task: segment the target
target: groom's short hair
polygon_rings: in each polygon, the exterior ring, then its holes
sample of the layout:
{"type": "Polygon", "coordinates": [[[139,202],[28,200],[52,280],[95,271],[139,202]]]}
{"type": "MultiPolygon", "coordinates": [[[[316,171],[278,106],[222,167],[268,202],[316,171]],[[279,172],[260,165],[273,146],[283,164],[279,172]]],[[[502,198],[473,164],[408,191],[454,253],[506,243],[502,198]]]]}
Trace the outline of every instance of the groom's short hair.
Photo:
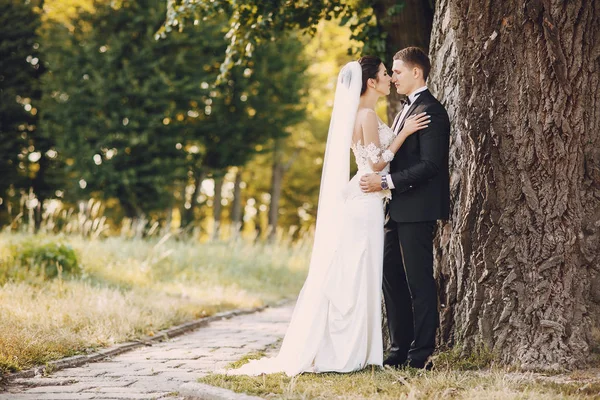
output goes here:
{"type": "Polygon", "coordinates": [[[425,52],[421,48],[417,47],[408,47],[399,51],[394,55],[393,60],[400,60],[409,65],[414,67],[415,66],[419,68],[423,71],[423,76],[424,80],[427,80],[431,68],[431,64],[429,58],[425,52]]]}

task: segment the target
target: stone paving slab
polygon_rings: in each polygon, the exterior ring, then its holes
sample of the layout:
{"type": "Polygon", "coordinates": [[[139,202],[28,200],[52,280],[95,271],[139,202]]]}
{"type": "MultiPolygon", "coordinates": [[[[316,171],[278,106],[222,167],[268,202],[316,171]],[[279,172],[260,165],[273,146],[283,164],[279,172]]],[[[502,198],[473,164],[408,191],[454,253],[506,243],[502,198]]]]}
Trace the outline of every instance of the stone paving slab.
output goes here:
{"type": "Polygon", "coordinates": [[[190,388],[207,387],[195,383],[199,377],[222,370],[231,362],[240,359],[243,355],[263,349],[277,342],[284,334],[292,314],[293,304],[289,303],[280,307],[268,308],[259,312],[211,322],[189,333],[161,342],[138,348],[111,358],[77,367],[61,370],[44,377],[22,378],[11,381],[4,392],[0,391],[0,400],[60,400],[83,399],[105,400],[114,399],[160,399],[181,400],[189,398],[240,399],[245,397],[220,389],[212,392],[208,389],[194,397],[190,388]]]}

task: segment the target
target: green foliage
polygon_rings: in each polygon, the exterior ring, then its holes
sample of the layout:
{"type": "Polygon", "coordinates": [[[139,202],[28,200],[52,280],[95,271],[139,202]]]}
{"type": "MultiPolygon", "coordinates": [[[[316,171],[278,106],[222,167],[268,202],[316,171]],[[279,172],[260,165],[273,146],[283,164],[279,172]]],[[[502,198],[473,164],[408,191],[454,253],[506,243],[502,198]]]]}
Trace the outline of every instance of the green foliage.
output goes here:
{"type": "Polygon", "coordinates": [[[24,1],[0,0],[0,174],[2,178],[0,182],[0,197],[3,197],[9,184],[17,184],[18,188],[23,185],[22,180],[27,177],[23,160],[27,154],[28,140],[31,132],[35,131],[37,118],[30,110],[35,106],[37,85],[36,81],[40,66],[38,49],[39,45],[36,30],[40,24],[39,15],[34,12],[32,4],[24,1]]]}
{"type": "MultiPolygon", "coordinates": [[[[365,50],[371,53],[383,56],[385,51],[385,34],[374,19],[371,2],[345,0],[315,0],[299,2],[291,2],[283,0],[264,1],[258,0],[239,2],[231,0],[205,0],[192,2],[184,0],[168,0],[167,21],[156,36],[163,38],[175,28],[182,30],[191,22],[195,24],[224,14],[230,16],[227,36],[230,40],[221,67],[223,74],[218,78],[223,79],[225,75],[232,67],[253,57],[254,49],[262,43],[271,40],[287,30],[302,30],[313,36],[316,32],[319,22],[323,20],[339,20],[341,25],[350,25],[352,32],[352,38],[365,44],[365,50]]],[[[361,49],[355,48],[348,51],[355,53],[361,49]]]]}
{"type": "Polygon", "coordinates": [[[302,43],[291,34],[257,49],[253,63],[234,68],[229,79],[220,85],[214,85],[219,69],[219,62],[227,44],[224,38],[225,17],[217,17],[160,41],[154,40],[154,34],[164,19],[165,5],[163,0],[128,0],[116,4],[97,1],[93,12],[82,12],[74,23],[73,33],[69,32],[61,25],[54,26],[47,36],[53,38],[54,47],[48,50],[50,72],[46,80],[47,92],[43,126],[57,138],[59,157],[66,164],[71,183],[66,192],[66,199],[73,201],[88,197],[117,198],[126,217],[161,214],[181,202],[190,177],[213,172],[219,173],[229,166],[245,164],[256,151],[256,146],[271,138],[286,135],[285,129],[303,116],[303,109],[299,106],[302,93],[304,63],[300,60],[302,43]],[[280,57],[281,49],[289,53],[290,57],[280,57]]]}
{"type": "Polygon", "coordinates": [[[59,273],[63,277],[76,276],[80,275],[81,270],[75,250],[68,244],[39,236],[34,236],[26,240],[20,242],[12,247],[13,257],[17,264],[25,268],[30,272],[45,279],[52,279],[58,277],[59,273]]]}
{"type": "MultiPolygon", "coordinates": [[[[309,78],[305,96],[303,100],[306,110],[306,117],[291,130],[291,134],[284,142],[280,149],[282,163],[289,166],[282,183],[282,192],[279,204],[279,227],[283,228],[285,236],[291,231],[296,239],[300,237],[313,226],[317,207],[322,164],[328,130],[334,86],[340,66],[351,60],[346,51],[349,47],[355,47],[360,44],[349,39],[349,28],[340,26],[336,21],[323,21],[317,28],[317,32],[307,43],[304,49],[305,54],[310,57],[310,63],[305,73],[309,78]]],[[[263,193],[269,193],[272,163],[277,154],[268,153],[256,156],[244,169],[243,181],[253,183],[244,190],[244,195],[260,202],[263,193]]],[[[270,150],[274,147],[270,142],[264,149],[270,150]]],[[[380,115],[386,114],[382,110],[377,109],[380,115]]],[[[378,105],[385,106],[383,99],[378,105]]]]}
{"type": "MultiPolygon", "coordinates": [[[[227,82],[213,87],[212,93],[204,102],[209,104],[212,112],[205,120],[210,126],[206,131],[201,140],[203,151],[199,153],[200,164],[212,171],[221,171],[229,166],[245,165],[256,152],[256,146],[264,143],[269,139],[288,136],[287,129],[303,119],[302,97],[305,91],[306,78],[304,72],[307,67],[307,63],[302,54],[303,43],[293,34],[288,34],[273,42],[266,43],[258,48],[252,61],[246,65],[233,68],[227,82]]],[[[217,73],[216,69],[210,77],[210,82],[216,81],[217,73]]],[[[213,61],[217,64],[220,59],[218,55],[213,61]]]]}
{"type": "Polygon", "coordinates": [[[41,24],[40,12],[33,1],[0,0],[0,177],[0,224],[7,222],[6,209],[10,203],[18,204],[19,191],[28,191],[30,187],[42,198],[48,198],[53,192],[49,176],[52,160],[47,153],[53,143],[39,128],[39,116],[41,95],[40,77],[44,72],[41,50],[41,41],[37,32],[41,24]]]}
{"type": "Polygon", "coordinates": [[[67,197],[73,200],[95,193],[102,193],[105,198],[117,197],[127,216],[136,216],[166,207],[170,204],[174,185],[183,174],[180,161],[184,154],[176,146],[185,128],[180,124],[190,101],[201,95],[200,84],[203,69],[195,67],[203,53],[184,51],[196,45],[189,37],[172,39],[164,43],[156,43],[151,35],[160,23],[162,12],[161,1],[124,1],[117,9],[104,2],[96,2],[94,11],[80,14],[72,34],[60,26],[54,27],[48,35],[55,39],[54,46],[49,51],[49,65],[51,72],[46,81],[48,95],[44,115],[45,128],[57,138],[59,155],[66,165],[72,184],[67,190],[67,197]]]}

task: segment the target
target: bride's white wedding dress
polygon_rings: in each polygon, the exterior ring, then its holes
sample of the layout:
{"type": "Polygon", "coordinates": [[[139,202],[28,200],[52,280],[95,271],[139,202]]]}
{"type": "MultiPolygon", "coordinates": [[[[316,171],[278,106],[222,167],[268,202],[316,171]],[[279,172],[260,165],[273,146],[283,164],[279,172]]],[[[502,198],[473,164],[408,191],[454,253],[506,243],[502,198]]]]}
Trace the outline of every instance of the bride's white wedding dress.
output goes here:
{"type": "Polygon", "coordinates": [[[348,372],[362,369],[367,365],[382,366],[383,356],[381,317],[381,303],[384,225],[384,212],[381,198],[390,196],[389,191],[363,193],[359,186],[360,176],[373,172],[367,159],[377,157],[393,142],[394,134],[388,126],[380,121],[379,130],[380,149],[373,144],[365,146],[357,142],[352,148],[359,170],[346,186],[345,202],[339,206],[343,208],[343,216],[341,233],[332,263],[323,281],[319,282],[308,278],[303,288],[278,357],[251,361],[237,370],[229,370],[228,374],[256,375],[283,372],[291,376],[304,372],[348,372]]]}
{"type": "MultiPolygon", "coordinates": [[[[361,369],[368,365],[382,366],[383,358],[381,316],[381,300],[383,259],[384,219],[383,198],[391,196],[389,191],[363,193],[359,186],[360,176],[373,171],[368,160],[377,162],[394,139],[394,134],[388,126],[379,120],[379,147],[372,143],[350,143],[356,112],[350,114],[351,121],[340,128],[332,121],[325,159],[329,166],[324,166],[317,220],[317,228],[308,277],[299,296],[294,312],[279,353],[276,357],[254,360],[238,369],[226,371],[230,375],[256,375],[283,372],[290,376],[306,372],[349,372],[361,369]],[[333,171],[352,148],[359,171],[349,182],[349,168],[333,171]],[[347,178],[333,179],[334,172],[347,178]],[[335,149],[345,144],[346,153],[335,149]],[[336,142],[338,137],[343,137],[344,141],[336,142]]],[[[357,79],[356,64],[352,80],[357,79]]],[[[357,101],[350,106],[358,107],[357,101]]]]}

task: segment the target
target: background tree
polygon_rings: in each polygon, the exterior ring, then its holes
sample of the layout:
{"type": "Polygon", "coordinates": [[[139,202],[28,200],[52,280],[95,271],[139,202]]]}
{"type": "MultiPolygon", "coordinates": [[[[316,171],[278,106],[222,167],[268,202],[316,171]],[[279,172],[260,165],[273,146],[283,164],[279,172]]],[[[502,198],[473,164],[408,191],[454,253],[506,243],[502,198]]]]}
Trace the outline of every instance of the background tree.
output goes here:
{"type": "Polygon", "coordinates": [[[42,87],[40,80],[45,71],[41,49],[42,39],[39,32],[41,24],[41,10],[37,1],[13,1],[1,0],[0,5],[0,197],[0,226],[6,223],[19,212],[24,210],[20,198],[29,197],[25,204],[34,214],[36,228],[41,221],[41,205],[46,198],[54,196],[55,186],[59,178],[54,165],[55,152],[52,151],[53,141],[40,127],[39,120],[41,107],[42,87]],[[35,195],[29,196],[30,189],[35,195]],[[15,210],[9,214],[9,209],[15,210]]]}
{"type": "Polygon", "coordinates": [[[182,148],[177,146],[179,137],[186,128],[181,122],[189,104],[200,91],[198,74],[203,74],[202,68],[193,68],[197,53],[184,50],[200,43],[186,37],[172,38],[164,43],[156,43],[152,36],[159,25],[162,11],[161,1],[123,1],[117,9],[100,1],[95,3],[93,12],[82,12],[74,23],[73,32],[55,32],[55,37],[66,37],[66,41],[57,41],[49,59],[50,73],[47,82],[49,96],[44,115],[47,128],[57,139],[60,156],[68,166],[73,185],[67,189],[67,198],[87,198],[92,195],[118,199],[124,213],[127,217],[138,217],[154,212],[160,212],[172,204],[174,185],[182,179],[182,148]]]}
{"type": "MultiPolygon", "coordinates": [[[[322,21],[317,28],[315,35],[308,40],[302,40],[306,43],[303,52],[308,61],[303,74],[307,79],[307,86],[301,106],[305,109],[305,118],[291,128],[287,137],[280,139],[277,145],[270,141],[262,149],[262,154],[256,155],[244,169],[242,179],[249,184],[244,191],[246,199],[252,198],[262,205],[269,206],[267,211],[271,224],[267,218],[267,225],[277,226],[286,238],[291,232],[296,239],[309,230],[314,221],[318,196],[322,163],[331,110],[332,88],[336,81],[339,66],[348,60],[347,49],[360,45],[354,41],[349,40],[349,29],[333,21],[322,21]],[[281,187],[281,196],[277,207],[273,207],[274,203],[272,199],[274,190],[272,169],[277,166],[288,170],[279,180],[281,187]],[[277,212],[277,223],[273,225],[273,215],[277,212]],[[270,198],[264,195],[269,192],[270,198]]],[[[270,233],[275,234],[275,229],[271,228],[270,233]]]]}
{"type": "Polygon", "coordinates": [[[63,23],[53,29],[54,37],[65,38],[54,42],[49,63],[52,71],[47,80],[48,92],[45,120],[48,129],[59,141],[59,154],[66,164],[73,183],[67,192],[69,199],[93,197],[117,199],[127,217],[162,216],[175,206],[180,207],[183,226],[192,221],[201,182],[209,174],[219,179],[229,165],[245,165],[259,143],[284,134],[286,127],[298,120],[303,113],[299,106],[302,84],[301,45],[292,34],[280,39],[277,46],[286,46],[298,56],[285,58],[278,57],[275,44],[257,47],[253,64],[233,68],[228,80],[215,86],[220,57],[226,46],[223,18],[214,19],[160,41],[155,41],[154,34],[163,21],[166,4],[158,0],[122,1],[117,5],[97,1],[91,11],[81,12],[69,31],[63,23]]]}
{"type": "Polygon", "coordinates": [[[264,88],[265,96],[259,100],[264,104],[256,113],[265,120],[264,127],[268,127],[271,132],[271,149],[272,157],[269,217],[268,222],[273,236],[275,234],[278,223],[280,202],[285,175],[289,170],[302,149],[298,147],[292,151],[286,145],[291,134],[290,129],[298,129],[294,127],[306,117],[303,107],[298,107],[305,95],[306,78],[305,73],[308,63],[303,57],[301,41],[287,42],[287,46],[282,41],[268,43],[270,57],[262,61],[259,57],[256,62],[263,65],[256,70],[262,69],[260,83],[264,88]],[[271,111],[265,105],[269,103],[273,103],[281,105],[275,110],[271,111]],[[287,83],[279,86],[278,82],[287,83]],[[265,68],[268,64],[270,72],[265,68]],[[289,56],[293,61],[286,60],[289,56]],[[283,58],[281,54],[287,54],[283,58]]]}
{"type": "Polygon", "coordinates": [[[40,23],[39,16],[33,10],[33,5],[9,0],[1,0],[0,5],[0,148],[0,196],[3,200],[0,206],[1,213],[0,224],[6,224],[8,219],[7,208],[11,207],[8,191],[11,186],[13,197],[16,189],[24,187],[27,176],[24,159],[28,152],[28,139],[30,131],[35,131],[37,123],[37,117],[31,111],[34,105],[31,104],[32,98],[36,100],[36,81],[39,69],[38,50],[34,47],[39,47],[38,39],[36,31],[40,23]],[[35,65],[31,64],[36,57],[35,65]]]}
{"type": "MultiPolygon", "coordinates": [[[[217,224],[221,221],[220,193],[219,188],[229,167],[245,165],[256,152],[264,152],[270,142],[282,139],[289,135],[288,129],[304,117],[304,109],[301,105],[305,91],[306,79],[304,72],[306,64],[302,50],[303,44],[292,32],[273,42],[266,43],[257,48],[252,61],[246,65],[234,67],[228,76],[227,82],[215,85],[211,91],[212,95],[204,101],[205,107],[210,107],[210,114],[202,121],[204,134],[197,138],[200,150],[194,158],[191,168],[196,176],[211,176],[216,182],[216,198],[213,202],[213,218],[217,224]],[[280,57],[283,49],[290,57],[280,57]]],[[[212,52],[214,61],[210,66],[211,78],[215,80],[219,73],[218,69],[221,52],[212,52]]],[[[192,209],[196,207],[201,179],[194,183],[192,209]]],[[[225,48],[225,42],[221,42],[221,49],[225,48]]]]}

